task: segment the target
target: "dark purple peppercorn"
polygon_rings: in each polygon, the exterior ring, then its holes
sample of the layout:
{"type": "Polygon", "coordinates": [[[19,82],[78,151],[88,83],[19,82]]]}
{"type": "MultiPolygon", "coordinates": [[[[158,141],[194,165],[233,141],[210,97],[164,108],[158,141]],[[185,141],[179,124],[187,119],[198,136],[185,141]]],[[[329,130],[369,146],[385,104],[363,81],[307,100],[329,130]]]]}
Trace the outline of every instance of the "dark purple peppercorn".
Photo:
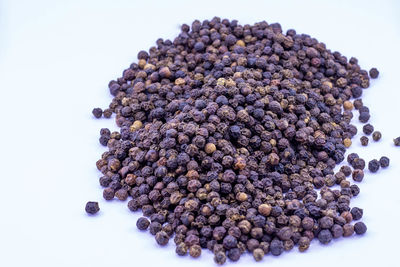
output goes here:
{"type": "Polygon", "coordinates": [[[352,176],[353,180],[357,182],[361,182],[363,180],[364,176],[364,171],[359,169],[355,169],[352,174],[352,176]]]}
{"type": "Polygon", "coordinates": [[[379,161],[380,166],[383,168],[384,168],[388,167],[390,163],[390,159],[388,157],[384,156],[382,156],[379,161]]]}
{"type": "Polygon", "coordinates": [[[142,217],[137,220],[136,225],[138,229],[144,231],[142,230],[147,230],[148,226],[149,228],[150,223],[148,219],[144,217],[142,217]]]}
{"type": "Polygon", "coordinates": [[[95,108],[92,110],[92,114],[93,114],[95,118],[101,118],[103,114],[103,112],[101,108],[95,108]]]}
{"type": "Polygon", "coordinates": [[[331,230],[324,229],[326,230],[321,230],[318,235],[318,240],[323,244],[327,244],[331,241],[333,237],[330,231],[331,230]]]}
{"type": "Polygon", "coordinates": [[[355,223],[354,227],[354,231],[357,235],[361,235],[365,233],[367,230],[367,226],[362,222],[359,222],[355,223]]]}
{"type": "Polygon", "coordinates": [[[400,146],[400,137],[398,137],[393,140],[395,146],[400,146]]]}
{"type": "Polygon", "coordinates": [[[363,130],[364,134],[369,135],[374,132],[374,127],[370,124],[366,124],[363,126],[363,130]]]}
{"type": "Polygon", "coordinates": [[[86,203],[85,210],[88,214],[95,214],[100,210],[98,202],[94,202],[90,201],[86,203]]]}
{"type": "Polygon", "coordinates": [[[369,74],[371,78],[376,79],[379,75],[379,71],[375,68],[371,68],[369,71],[369,74]]]}
{"type": "Polygon", "coordinates": [[[162,231],[160,231],[156,233],[155,237],[156,241],[159,245],[163,246],[167,245],[167,244],[169,240],[169,236],[166,232],[162,231]]]}
{"type": "Polygon", "coordinates": [[[358,169],[363,170],[365,167],[365,160],[360,158],[357,158],[353,160],[352,164],[351,164],[354,169],[358,169]]]}
{"type": "Polygon", "coordinates": [[[354,220],[358,220],[362,218],[363,214],[363,209],[357,207],[354,207],[351,209],[351,213],[354,220]]]}
{"type": "Polygon", "coordinates": [[[380,164],[378,160],[374,159],[372,160],[368,163],[368,168],[370,172],[375,173],[379,170],[380,166],[380,164]]]}
{"type": "Polygon", "coordinates": [[[347,177],[351,175],[352,173],[351,167],[347,166],[348,165],[343,165],[340,169],[341,172],[347,177]]]}
{"type": "Polygon", "coordinates": [[[271,242],[270,246],[270,250],[271,254],[275,256],[279,256],[284,250],[283,242],[281,240],[275,239],[271,242]]]}

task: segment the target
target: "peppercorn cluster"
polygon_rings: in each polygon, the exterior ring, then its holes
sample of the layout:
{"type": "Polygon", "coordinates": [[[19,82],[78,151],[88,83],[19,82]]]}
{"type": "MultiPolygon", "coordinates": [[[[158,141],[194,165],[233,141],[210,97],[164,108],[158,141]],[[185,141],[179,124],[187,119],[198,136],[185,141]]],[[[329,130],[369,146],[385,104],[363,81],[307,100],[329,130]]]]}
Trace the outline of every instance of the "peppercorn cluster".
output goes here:
{"type": "MultiPolygon", "coordinates": [[[[324,44],[309,36],[289,29],[284,35],[280,24],[263,22],[241,26],[238,21],[216,18],[210,20],[194,21],[191,26],[183,24],[179,35],[173,41],[159,39],[154,47],[138,53],[138,61],[124,71],[122,77],[109,83],[109,89],[114,98],[106,111],[95,109],[93,115],[109,117],[114,113],[119,132],[101,129],[100,143],[109,148],[97,162],[97,168],[103,175],[100,179],[105,200],[129,198],[128,207],[131,211],[142,210],[143,216],[136,222],[139,230],[149,230],[161,247],[173,239],[178,256],[200,257],[202,249],[210,249],[215,255],[215,263],[222,264],[228,259],[236,262],[245,251],[253,254],[255,260],[259,261],[268,253],[277,256],[296,247],[301,251],[306,251],[315,237],[324,245],[337,238],[366,233],[366,226],[363,222],[352,223],[363,218],[363,209],[350,206],[350,201],[360,193],[359,187],[348,179],[350,175],[355,182],[361,182],[364,176],[365,161],[355,153],[347,155],[348,166],[344,166],[335,174],[334,167],[345,159],[345,153],[358,129],[351,122],[354,107],[359,111],[359,120],[365,124],[370,118],[369,110],[359,98],[370,83],[368,72],[360,68],[355,57],[349,60],[338,52],[331,52],[324,44]]],[[[368,164],[371,172],[390,163],[385,156],[368,164]]],[[[366,125],[363,130],[368,135],[375,131],[371,125],[366,125]]],[[[375,69],[369,73],[375,79],[379,72],[375,69]]],[[[372,139],[380,140],[380,133],[375,132],[372,139]]],[[[368,139],[363,138],[362,143],[368,145],[368,139]]]]}

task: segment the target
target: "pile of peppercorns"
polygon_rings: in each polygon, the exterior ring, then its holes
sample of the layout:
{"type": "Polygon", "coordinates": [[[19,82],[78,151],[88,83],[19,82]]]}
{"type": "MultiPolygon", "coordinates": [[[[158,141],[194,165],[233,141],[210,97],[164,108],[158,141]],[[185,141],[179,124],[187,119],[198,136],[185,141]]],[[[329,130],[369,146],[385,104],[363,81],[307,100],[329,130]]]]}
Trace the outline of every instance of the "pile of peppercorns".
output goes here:
{"type": "MultiPolygon", "coordinates": [[[[351,122],[354,107],[359,111],[359,122],[368,123],[370,112],[360,99],[371,78],[377,78],[379,73],[376,69],[362,70],[354,57],[349,60],[338,52],[332,52],[314,38],[289,29],[284,35],[280,24],[263,22],[241,26],[238,21],[216,18],[209,21],[193,21],[192,26],[182,25],[181,32],[173,41],[158,39],[155,46],[138,54],[138,61],[125,70],[122,77],[109,83],[109,89],[114,98],[107,110],[93,109],[94,117],[110,117],[115,114],[119,132],[101,129],[100,143],[109,148],[97,162],[97,168],[103,175],[100,179],[105,199],[129,200],[128,207],[131,211],[142,210],[143,216],[137,222],[138,229],[151,232],[160,246],[166,245],[172,237],[178,255],[200,256],[202,249],[209,249],[215,254],[214,261],[222,265],[227,258],[236,262],[247,251],[253,254],[255,260],[259,261],[268,253],[276,256],[297,246],[300,251],[306,251],[315,237],[324,245],[337,238],[366,233],[365,223],[359,221],[363,215],[363,209],[349,206],[351,199],[359,194],[360,188],[347,177],[357,183],[363,181],[366,162],[355,153],[348,154],[347,159],[350,166],[344,165],[335,174],[334,167],[345,159],[346,148],[350,146],[358,130],[351,122]]],[[[389,158],[383,157],[367,163],[371,173],[389,165],[389,158]]],[[[362,130],[367,135],[373,134],[373,140],[377,141],[382,137],[369,123],[362,130]]],[[[99,209],[97,204],[89,203],[86,210],[95,214],[99,209]]],[[[367,146],[369,137],[363,136],[360,143],[367,146]]]]}

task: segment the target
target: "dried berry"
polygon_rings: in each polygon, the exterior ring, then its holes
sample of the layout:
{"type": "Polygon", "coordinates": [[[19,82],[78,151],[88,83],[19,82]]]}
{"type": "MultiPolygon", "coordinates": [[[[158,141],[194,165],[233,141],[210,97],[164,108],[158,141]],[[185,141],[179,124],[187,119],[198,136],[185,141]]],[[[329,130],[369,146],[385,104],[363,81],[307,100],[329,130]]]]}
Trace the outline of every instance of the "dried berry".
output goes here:
{"type": "Polygon", "coordinates": [[[369,73],[370,77],[374,79],[378,77],[379,75],[379,71],[375,68],[371,68],[369,71],[369,73]]]}
{"type": "Polygon", "coordinates": [[[330,231],[331,230],[324,229],[326,230],[321,230],[318,235],[318,239],[322,244],[326,244],[330,242],[331,241],[333,237],[330,231]]]}
{"type": "Polygon", "coordinates": [[[370,124],[366,124],[363,126],[363,130],[364,134],[369,135],[374,132],[374,127],[370,124]]]}
{"type": "Polygon", "coordinates": [[[189,255],[194,258],[196,258],[200,257],[201,253],[201,247],[198,245],[194,245],[190,247],[189,251],[189,255]]]}
{"type": "Polygon", "coordinates": [[[361,209],[357,207],[353,207],[351,210],[351,213],[354,220],[358,220],[362,218],[363,214],[363,209],[361,209]]]}
{"type": "Polygon", "coordinates": [[[103,114],[103,112],[101,108],[95,108],[92,110],[92,114],[93,114],[95,118],[101,118],[101,117],[103,114]]]}
{"type": "Polygon", "coordinates": [[[352,176],[353,180],[357,182],[361,182],[363,180],[364,176],[364,171],[359,169],[355,169],[352,174],[352,176]]]}
{"type": "Polygon", "coordinates": [[[379,141],[381,139],[382,135],[379,131],[374,131],[376,132],[373,132],[372,136],[374,141],[379,141]]]}
{"type": "Polygon", "coordinates": [[[362,222],[357,222],[356,224],[355,222],[354,229],[354,230],[357,235],[361,235],[365,233],[367,230],[367,229],[366,225],[362,222]]]}
{"type": "Polygon", "coordinates": [[[360,141],[362,146],[367,146],[369,142],[369,141],[368,137],[364,136],[362,136],[361,138],[360,136],[360,141]]]}
{"type": "Polygon", "coordinates": [[[168,241],[169,241],[169,237],[167,233],[163,231],[160,231],[156,233],[155,237],[156,241],[159,245],[163,246],[167,245],[168,241]]]}
{"type": "Polygon", "coordinates": [[[368,163],[368,168],[370,172],[374,173],[378,171],[380,167],[380,164],[378,160],[374,159],[372,160],[368,163]]]}
{"type": "Polygon", "coordinates": [[[86,203],[85,210],[88,214],[95,214],[100,210],[98,202],[92,202],[90,201],[86,203]]]}
{"type": "Polygon", "coordinates": [[[147,230],[148,226],[149,228],[150,223],[148,219],[144,217],[142,217],[137,220],[136,225],[139,230],[147,230]]]}
{"type": "Polygon", "coordinates": [[[390,163],[390,159],[388,157],[384,156],[382,156],[379,161],[380,166],[383,168],[384,168],[388,167],[390,163]]]}
{"type": "Polygon", "coordinates": [[[400,146],[400,137],[398,137],[393,140],[394,141],[394,145],[396,146],[400,146]]]}
{"type": "Polygon", "coordinates": [[[256,248],[258,249],[253,250],[253,256],[255,260],[256,262],[257,260],[257,262],[262,260],[264,256],[264,251],[260,248],[256,248]]]}

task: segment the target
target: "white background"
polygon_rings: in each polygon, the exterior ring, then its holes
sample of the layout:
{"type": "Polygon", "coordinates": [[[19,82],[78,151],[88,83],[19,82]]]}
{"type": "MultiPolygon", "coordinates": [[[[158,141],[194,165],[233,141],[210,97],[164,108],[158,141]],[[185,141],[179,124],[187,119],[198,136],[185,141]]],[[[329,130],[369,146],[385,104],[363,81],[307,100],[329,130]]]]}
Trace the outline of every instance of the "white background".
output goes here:
{"type": "Polygon", "coordinates": [[[278,257],[266,256],[261,263],[255,263],[250,255],[243,256],[235,266],[332,266],[400,266],[398,259],[400,184],[400,149],[393,146],[392,139],[400,134],[399,106],[400,92],[399,72],[400,28],[400,3],[394,1],[171,1],[10,1],[0,1],[0,114],[1,118],[0,191],[0,266],[189,266],[214,266],[211,253],[205,251],[199,260],[176,256],[172,240],[167,248],[159,248],[150,234],[139,232],[134,225],[140,213],[131,213],[121,201],[104,202],[98,180],[100,175],[94,164],[104,150],[98,143],[99,131],[103,126],[115,129],[114,120],[94,120],[91,114],[92,107],[107,107],[111,99],[107,87],[108,81],[116,78],[135,60],[138,51],[153,46],[157,38],[172,39],[179,33],[179,24],[190,23],[195,19],[211,19],[215,14],[223,18],[237,19],[243,24],[261,21],[280,22],[284,29],[294,28],[299,33],[307,33],[325,43],[333,51],[339,51],[348,57],[355,56],[363,68],[377,67],[381,73],[378,80],[373,80],[369,89],[364,90],[363,102],[371,108],[372,117],[370,122],[384,134],[382,140],[365,148],[360,146],[358,134],[350,151],[356,151],[368,161],[386,154],[391,158],[391,167],[376,174],[367,173],[361,186],[361,193],[351,204],[364,208],[364,221],[368,227],[368,233],[361,237],[343,238],[323,247],[315,240],[307,252],[301,254],[295,249],[278,257]],[[101,213],[91,218],[85,214],[84,207],[87,200],[100,201],[101,213]]]}

